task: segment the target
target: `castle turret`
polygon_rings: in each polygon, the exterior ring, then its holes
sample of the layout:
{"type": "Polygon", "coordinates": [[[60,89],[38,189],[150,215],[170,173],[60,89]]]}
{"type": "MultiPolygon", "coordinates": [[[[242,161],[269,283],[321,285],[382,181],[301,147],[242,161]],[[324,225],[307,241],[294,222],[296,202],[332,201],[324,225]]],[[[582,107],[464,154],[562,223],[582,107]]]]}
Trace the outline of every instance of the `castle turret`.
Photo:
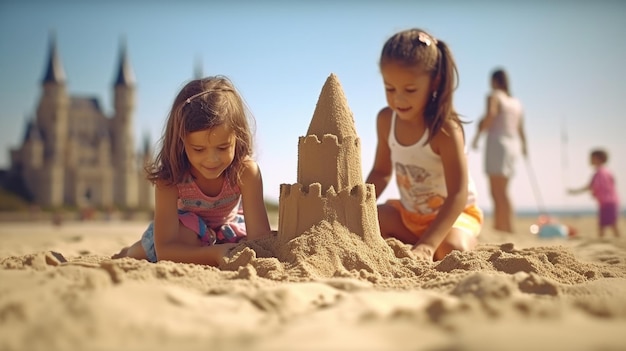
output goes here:
{"type": "Polygon", "coordinates": [[[323,87],[305,138],[300,136],[298,155],[304,155],[319,154],[328,157],[323,168],[303,157],[298,157],[298,168],[297,175],[298,183],[302,184],[321,183],[323,192],[327,192],[331,186],[338,192],[345,189],[350,189],[355,185],[363,183],[360,154],[360,142],[355,127],[352,113],[348,106],[347,101],[337,77],[332,73],[328,78],[323,87]]]}
{"type": "Polygon", "coordinates": [[[41,170],[44,164],[43,162],[44,148],[43,141],[39,130],[34,119],[31,119],[27,125],[23,141],[23,145],[21,163],[25,170],[37,172],[41,170]]]}
{"type": "Polygon", "coordinates": [[[306,136],[299,138],[297,184],[281,184],[279,203],[279,237],[285,243],[324,221],[333,222],[364,238],[380,238],[377,216],[375,191],[374,186],[363,182],[361,167],[360,140],[357,135],[353,117],[338,79],[333,73],[326,81],[319,98],[306,136]]]}
{"type": "Polygon", "coordinates": [[[115,111],[111,123],[112,124],[113,156],[115,172],[114,179],[114,203],[120,206],[127,207],[136,207],[138,203],[137,186],[137,169],[135,161],[133,129],[133,114],[135,106],[135,78],[127,55],[125,43],[121,43],[118,70],[114,84],[114,105],[115,111]]]}
{"type": "Polygon", "coordinates": [[[153,208],[153,194],[148,195],[151,185],[145,178],[143,167],[146,156],[137,155],[133,135],[133,120],[135,105],[135,77],[129,62],[124,41],[120,44],[119,59],[115,64],[111,85],[114,93],[112,114],[104,113],[96,97],[86,96],[72,96],[68,93],[65,73],[61,61],[54,31],[51,31],[41,79],[42,91],[36,102],[36,112],[26,120],[24,136],[19,147],[10,150],[11,166],[6,178],[13,190],[27,199],[45,208],[88,205],[109,208],[114,206],[122,209],[153,208]]]}
{"type": "Polygon", "coordinates": [[[154,208],[154,187],[152,183],[146,180],[146,174],[144,170],[146,166],[153,162],[153,158],[152,141],[150,136],[147,132],[143,137],[142,158],[139,165],[141,171],[138,173],[139,181],[138,179],[139,185],[138,191],[139,195],[139,201],[138,206],[141,208],[150,209],[154,208]]]}
{"type": "Polygon", "coordinates": [[[200,56],[198,56],[195,61],[194,68],[194,79],[200,79],[204,77],[203,66],[202,64],[202,60],[200,56]]]}
{"type": "MultiPolygon", "coordinates": [[[[44,161],[46,176],[35,183],[28,185],[37,196],[36,201],[44,206],[61,206],[64,200],[63,195],[64,173],[67,135],[69,114],[68,115],[69,99],[66,89],[65,74],[57,51],[56,40],[54,33],[50,36],[49,53],[46,70],[42,83],[43,90],[37,109],[37,125],[45,132],[44,139],[44,161]]],[[[33,175],[32,179],[39,179],[33,175]]]]}

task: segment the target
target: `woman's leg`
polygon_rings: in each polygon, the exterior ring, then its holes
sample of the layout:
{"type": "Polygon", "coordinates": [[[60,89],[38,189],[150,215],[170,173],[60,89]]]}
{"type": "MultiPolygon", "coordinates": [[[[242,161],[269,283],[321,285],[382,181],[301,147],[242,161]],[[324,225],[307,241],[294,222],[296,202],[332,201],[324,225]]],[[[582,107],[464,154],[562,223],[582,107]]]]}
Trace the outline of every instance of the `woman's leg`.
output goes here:
{"type": "Polygon", "coordinates": [[[508,181],[510,180],[506,177],[501,175],[489,175],[491,194],[494,204],[494,228],[497,230],[513,233],[512,222],[513,213],[512,210],[512,206],[507,193],[508,181]]]}

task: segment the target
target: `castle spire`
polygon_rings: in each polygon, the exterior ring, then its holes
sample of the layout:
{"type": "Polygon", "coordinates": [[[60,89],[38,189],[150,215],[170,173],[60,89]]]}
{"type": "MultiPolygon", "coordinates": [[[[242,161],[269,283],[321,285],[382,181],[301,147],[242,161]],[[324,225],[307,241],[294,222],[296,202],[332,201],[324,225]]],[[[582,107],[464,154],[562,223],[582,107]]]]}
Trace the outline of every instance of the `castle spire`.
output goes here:
{"type": "Polygon", "coordinates": [[[24,136],[21,143],[25,143],[29,140],[33,140],[35,139],[40,140],[41,136],[40,132],[36,123],[36,118],[34,117],[30,117],[26,123],[26,127],[24,136]]]}
{"type": "MultiPolygon", "coordinates": [[[[280,184],[278,237],[282,243],[286,243],[304,233],[313,233],[322,225],[330,223],[362,237],[368,243],[381,244],[386,247],[380,234],[377,214],[375,186],[371,184],[364,184],[362,177],[360,139],[357,134],[353,117],[338,79],[335,75],[331,74],[326,81],[321,92],[306,136],[298,138],[298,156],[297,183],[292,185],[280,184]]],[[[344,258],[325,257],[321,260],[340,261],[344,258]]],[[[355,257],[352,253],[343,257],[355,257]]],[[[326,274],[335,275],[327,270],[326,274]]],[[[312,255],[308,251],[305,256],[312,255]]]]}
{"type": "Polygon", "coordinates": [[[119,67],[117,77],[115,81],[115,86],[123,85],[128,86],[133,86],[135,83],[135,78],[134,73],[130,65],[127,53],[126,47],[126,43],[124,39],[122,39],[120,46],[119,67]]]}
{"type": "Polygon", "coordinates": [[[196,58],[194,66],[194,79],[199,79],[203,78],[204,73],[203,72],[202,58],[198,55],[196,58]]]}
{"type": "Polygon", "coordinates": [[[349,107],[344,93],[340,83],[336,75],[331,73],[324,85],[321,92],[310,124],[306,135],[316,135],[320,141],[325,134],[329,134],[336,135],[340,144],[346,137],[357,138],[357,134],[352,113],[349,107]]]}
{"type": "Polygon", "coordinates": [[[352,189],[355,185],[362,184],[360,140],[357,134],[353,117],[339,81],[335,75],[331,74],[327,79],[322,89],[306,136],[301,138],[298,147],[298,168],[297,173],[298,183],[307,186],[314,183],[320,183],[322,193],[326,193],[332,187],[336,193],[348,189],[352,189]],[[312,162],[312,160],[324,160],[320,163],[312,162]]]}
{"type": "Polygon", "coordinates": [[[50,36],[49,51],[49,55],[46,72],[42,82],[45,83],[54,83],[61,84],[65,82],[65,74],[58,55],[56,43],[56,36],[54,31],[51,31],[50,36]]]}

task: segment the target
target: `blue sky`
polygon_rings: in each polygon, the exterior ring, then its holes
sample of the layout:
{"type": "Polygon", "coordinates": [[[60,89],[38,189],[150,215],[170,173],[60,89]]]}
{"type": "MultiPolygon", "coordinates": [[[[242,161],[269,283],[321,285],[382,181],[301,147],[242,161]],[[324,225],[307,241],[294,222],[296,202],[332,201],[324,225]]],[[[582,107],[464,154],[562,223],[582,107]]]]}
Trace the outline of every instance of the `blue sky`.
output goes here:
{"type": "MultiPolygon", "coordinates": [[[[34,114],[41,91],[40,82],[44,74],[50,30],[55,30],[58,48],[71,95],[97,96],[106,112],[112,111],[112,85],[117,68],[120,43],[124,37],[137,82],[137,104],[134,125],[137,148],[146,132],[156,141],[160,135],[172,100],[183,84],[193,76],[195,63],[200,61],[205,75],[223,74],[231,78],[242,94],[256,119],[257,159],[263,170],[266,198],[277,201],[280,183],[296,183],[297,139],[305,133],[324,81],[332,72],[338,76],[355,119],[356,127],[362,141],[363,178],[367,176],[373,162],[375,145],[375,115],[385,104],[383,87],[377,64],[379,52],[386,39],[397,31],[413,27],[423,28],[449,44],[459,67],[460,83],[455,95],[455,108],[469,121],[476,121],[483,113],[490,71],[497,66],[505,67],[510,75],[512,93],[521,99],[525,107],[531,169],[520,159],[510,190],[516,209],[537,210],[538,206],[530,176],[536,175],[541,202],[549,208],[595,208],[590,195],[567,196],[564,188],[588,183],[592,170],[588,163],[589,149],[600,145],[610,152],[609,166],[615,173],[622,202],[626,202],[626,120],[626,1],[562,1],[558,2],[478,1],[188,1],[0,1],[0,169],[9,166],[9,149],[20,144],[27,118],[34,114]],[[566,131],[567,143],[561,136],[566,131]]],[[[479,189],[479,204],[488,211],[492,207],[483,170],[483,150],[469,152],[470,171],[479,189]]],[[[381,200],[398,195],[395,186],[389,186],[381,200]]],[[[472,137],[476,123],[466,124],[466,133],[472,137]]]]}

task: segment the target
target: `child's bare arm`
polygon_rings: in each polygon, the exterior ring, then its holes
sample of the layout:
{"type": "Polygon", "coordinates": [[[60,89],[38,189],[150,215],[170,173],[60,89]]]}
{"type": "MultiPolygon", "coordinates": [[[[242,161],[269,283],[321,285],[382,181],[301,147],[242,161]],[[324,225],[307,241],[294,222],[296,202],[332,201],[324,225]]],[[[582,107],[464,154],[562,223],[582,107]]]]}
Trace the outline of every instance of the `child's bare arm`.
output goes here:
{"type": "Polygon", "coordinates": [[[445,179],[447,192],[447,196],[439,210],[437,216],[430,226],[425,232],[414,248],[415,254],[421,254],[429,252],[433,254],[449,233],[454,223],[464,208],[467,202],[469,175],[467,164],[464,151],[463,135],[461,127],[453,122],[445,122],[447,123],[441,133],[437,134],[431,143],[434,151],[440,155],[443,165],[445,179]]]}
{"type": "Polygon", "coordinates": [[[590,184],[588,184],[584,186],[579,188],[569,188],[568,191],[569,194],[572,195],[580,194],[591,190],[591,188],[590,184]]]}
{"type": "Polygon", "coordinates": [[[236,244],[225,244],[209,246],[201,246],[197,238],[197,234],[186,228],[181,228],[177,209],[178,191],[176,185],[170,185],[158,184],[155,188],[154,242],[156,254],[159,261],[166,260],[176,262],[202,264],[214,266],[218,266],[220,261],[231,247],[232,248],[236,244]]]}
{"type": "Polygon", "coordinates": [[[271,230],[264,200],[263,183],[260,169],[255,161],[248,159],[243,164],[244,170],[242,174],[240,185],[242,196],[243,207],[248,239],[255,239],[270,234],[271,230]]]}

